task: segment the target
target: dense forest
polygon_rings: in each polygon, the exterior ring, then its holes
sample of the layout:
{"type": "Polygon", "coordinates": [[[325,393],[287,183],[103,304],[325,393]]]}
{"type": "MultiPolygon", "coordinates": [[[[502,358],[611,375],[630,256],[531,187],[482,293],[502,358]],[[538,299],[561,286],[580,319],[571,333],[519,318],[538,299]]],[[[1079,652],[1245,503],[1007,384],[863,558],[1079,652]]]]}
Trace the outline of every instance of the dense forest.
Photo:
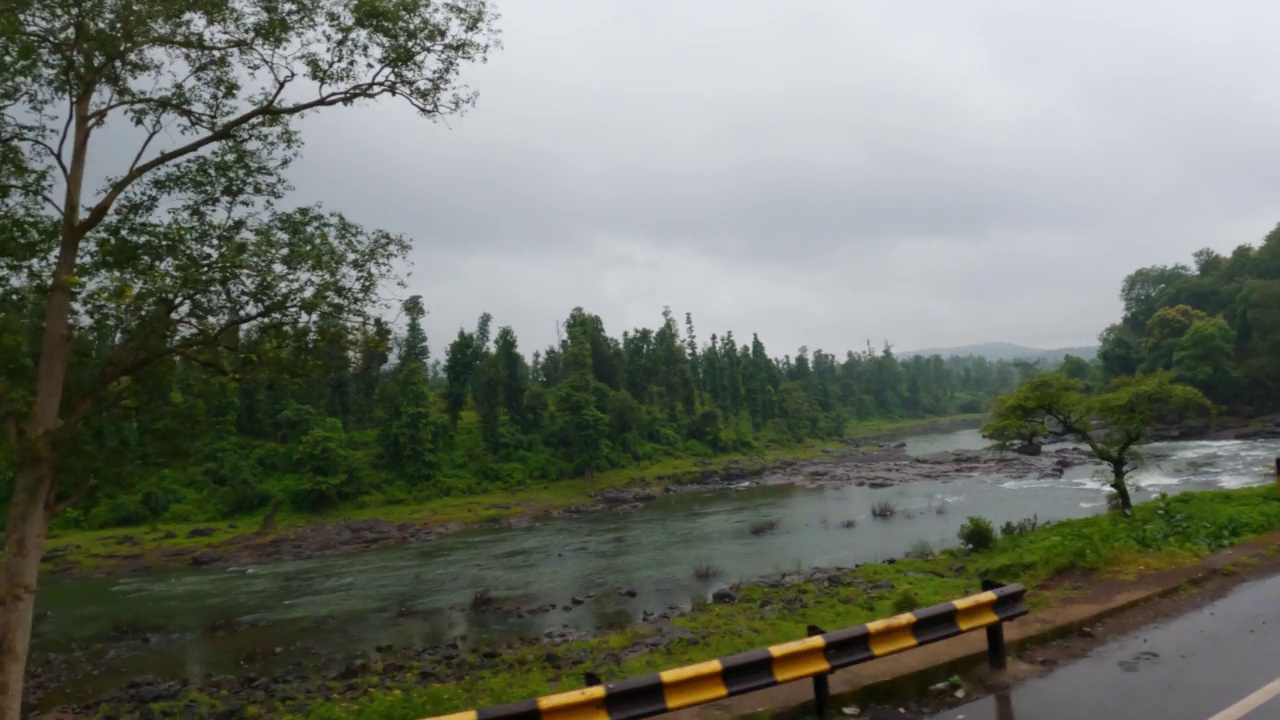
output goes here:
{"type": "MultiPolygon", "coordinates": [[[[416,295],[403,303],[394,319],[243,328],[218,359],[178,355],[136,379],[113,408],[85,423],[65,470],[91,479],[86,497],[59,520],[63,526],[94,528],[167,520],[207,520],[259,512],[275,504],[305,513],[342,506],[395,504],[582,477],[608,469],[641,466],[668,458],[740,453],[840,437],[850,422],[979,412],[1040,367],[973,357],[896,357],[889,346],[836,356],[820,350],[773,356],[757,336],[741,342],[730,332],[699,340],[692,317],[663,312],[660,324],[610,337],[601,318],[577,307],[560,325],[559,342],[529,354],[512,331],[483,313],[473,329],[461,329],[433,359],[422,324],[426,303],[416,295]]],[[[1235,413],[1273,412],[1280,403],[1280,232],[1277,228],[1259,246],[1243,245],[1226,257],[1207,249],[1195,253],[1193,265],[1154,266],[1133,272],[1122,284],[1123,318],[1102,333],[1097,361],[1067,356],[1062,371],[1080,379],[1104,379],[1164,369],[1235,413]]]]}
{"type": "MultiPolygon", "coordinates": [[[[395,319],[244,328],[212,369],[208,358],[177,356],[133,382],[119,404],[85,424],[66,470],[91,478],[87,496],[59,520],[63,526],[104,527],[162,520],[205,520],[260,512],[274,503],[303,513],[341,506],[394,504],[544,483],[673,458],[750,452],[839,437],[850,422],[978,412],[1040,367],[1026,363],[990,362],[980,357],[897,357],[887,345],[838,356],[820,350],[775,356],[756,335],[742,342],[729,332],[699,340],[692,317],[663,312],[660,324],[610,337],[601,318],[577,307],[560,325],[559,342],[528,354],[510,327],[496,327],[487,312],[443,346],[442,357],[432,357],[422,323],[427,308],[421,296],[404,301],[395,319]]],[[[1102,379],[1164,369],[1237,414],[1271,412],[1280,404],[1280,228],[1258,246],[1242,245],[1227,257],[1205,249],[1194,254],[1194,265],[1155,266],[1134,271],[1122,284],[1123,318],[1103,332],[1096,362],[1068,355],[1061,368],[1074,378],[1102,379]]]]}
{"type": "Polygon", "coordinates": [[[359,325],[320,322],[266,332],[246,327],[212,373],[208,359],[177,357],[130,385],[128,397],[84,427],[75,453],[67,471],[92,473],[94,482],[84,502],[65,512],[63,526],[102,527],[165,520],[203,520],[252,513],[276,504],[304,512],[340,506],[399,503],[588,476],[605,469],[636,466],[672,457],[709,456],[793,445],[807,440],[839,438],[850,421],[978,412],[1034,369],[1031,365],[934,356],[899,361],[888,346],[837,356],[801,347],[794,355],[771,356],[758,336],[741,343],[730,331],[699,342],[690,315],[681,323],[667,310],[660,325],[609,336],[600,317],[575,308],[561,324],[559,342],[526,355],[511,327],[495,327],[488,313],[449,341],[441,359],[431,357],[422,321],[427,309],[421,296],[406,300],[394,323],[379,319],[359,325]]]}
{"type": "Polygon", "coordinates": [[[1180,264],[1142,268],[1127,277],[1122,286],[1123,318],[1102,332],[1098,357],[1106,376],[1122,376],[1162,369],[1171,371],[1175,379],[1198,388],[1215,402],[1238,414],[1272,413],[1280,406],[1280,225],[1257,246],[1241,245],[1226,257],[1208,248],[1195,252],[1193,266],[1180,264]]]}

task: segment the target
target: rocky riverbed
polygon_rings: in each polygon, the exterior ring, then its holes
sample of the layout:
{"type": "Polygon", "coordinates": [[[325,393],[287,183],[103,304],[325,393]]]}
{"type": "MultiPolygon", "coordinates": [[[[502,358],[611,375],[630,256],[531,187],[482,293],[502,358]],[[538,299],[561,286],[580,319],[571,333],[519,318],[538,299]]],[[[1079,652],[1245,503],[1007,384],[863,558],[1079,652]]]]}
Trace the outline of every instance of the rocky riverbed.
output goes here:
{"type": "MultiPolygon", "coordinates": [[[[637,478],[632,484],[594,493],[589,501],[538,513],[524,513],[473,524],[430,524],[369,519],[332,521],[292,526],[268,533],[252,532],[207,545],[186,545],[145,551],[137,547],[150,538],[123,534],[105,539],[120,549],[90,555],[95,564],[87,568],[73,559],[74,546],[64,546],[48,552],[45,560],[52,572],[100,574],[138,573],[174,565],[226,568],[358,552],[391,545],[427,542],[466,527],[525,527],[541,522],[605,512],[624,513],[633,511],[660,497],[676,494],[738,491],[757,485],[792,484],[806,486],[844,482],[861,487],[883,488],[926,480],[945,480],[973,475],[1060,476],[1065,468],[1089,462],[1088,454],[1078,449],[1063,449],[1037,456],[981,451],[957,451],[930,457],[908,458],[900,443],[886,448],[832,452],[818,458],[802,460],[789,459],[770,462],[732,461],[697,471],[649,478],[637,478]]],[[[187,535],[212,532],[212,528],[193,528],[187,535]]]]}
{"type": "MultiPolygon", "coordinates": [[[[146,574],[105,578],[54,578],[41,591],[50,612],[39,618],[29,686],[45,708],[67,704],[85,709],[90,698],[104,698],[133,707],[195,692],[248,706],[261,694],[301,704],[318,693],[343,695],[366,686],[405,686],[405,674],[481,668],[512,651],[539,652],[601,632],[630,627],[631,649],[681,633],[672,621],[706,598],[734,601],[737,591],[724,583],[745,578],[787,586],[812,571],[777,573],[778,569],[885,561],[926,540],[936,548],[954,542],[956,528],[969,513],[1002,522],[1035,515],[1057,519],[1099,513],[1104,491],[1083,450],[1052,445],[1035,456],[967,449],[934,453],[929,448],[972,447],[981,440],[971,432],[912,441],[911,452],[891,440],[762,467],[749,461],[706,466],[677,477],[653,478],[601,492],[575,507],[499,521],[502,525],[533,527],[450,534],[451,529],[376,520],[328,523],[193,547],[171,559],[183,566],[146,574]],[[900,505],[892,521],[874,520],[868,508],[882,500],[900,505]]],[[[1155,446],[1148,477],[1157,485],[1200,490],[1268,480],[1274,441],[1200,442],[1155,446]]],[[[122,537],[121,552],[135,548],[122,537]]]]}
{"type": "MultiPolygon", "coordinates": [[[[1069,467],[1089,462],[1087,453],[1066,447],[1031,456],[983,451],[955,451],[909,458],[901,445],[829,454],[821,459],[782,463],[760,476],[736,471],[733,465],[707,469],[707,476],[677,484],[614,489],[595,495],[591,503],[557,510],[554,516],[565,517],[589,513],[629,513],[666,494],[731,492],[756,485],[850,485],[881,490],[925,480],[942,481],[977,475],[1056,477],[1069,467]]],[[[411,666],[425,678],[448,678],[485,668],[485,652],[467,650],[464,643],[454,642],[410,648],[381,645],[371,658],[366,652],[345,654],[302,644],[281,647],[245,646],[242,665],[256,667],[266,654],[298,659],[283,670],[265,675],[218,675],[200,680],[201,693],[224,696],[232,708],[255,703],[265,695],[287,707],[293,697],[300,702],[321,692],[357,692],[370,685],[404,683],[404,669],[411,666]]],[[[194,681],[171,677],[111,677],[105,670],[114,660],[189,642],[216,642],[265,630],[241,619],[211,621],[195,633],[169,633],[141,624],[113,626],[106,636],[63,653],[35,655],[28,687],[33,699],[58,698],[60,687],[102,687],[100,700],[76,708],[78,714],[100,705],[138,707],[179,697],[192,690],[194,681]]],[[[368,520],[309,526],[264,542],[229,542],[190,553],[190,563],[206,566],[241,564],[284,555],[294,557],[434,539],[440,531],[405,523],[368,520]]],[[[517,598],[492,597],[485,588],[475,588],[469,603],[450,610],[484,622],[538,618],[551,627],[540,636],[502,644],[502,654],[530,647],[556,646],[588,635],[554,618],[569,619],[600,592],[572,591],[557,601],[528,604],[517,598]]],[[[688,602],[645,607],[636,626],[640,639],[620,654],[645,651],[685,635],[669,622],[691,608],[688,602]]],[[[801,582],[832,582],[844,569],[822,569],[778,574],[755,581],[771,588],[801,582]]],[[[731,602],[737,598],[733,587],[721,587],[711,594],[714,601],[731,602]]],[[[620,585],[608,591],[624,598],[636,598],[637,588],[620,585]]],[[[328,619],[318,619],[314,632],[325,633],[328,619]]],[[[905,511],[899,521],[910,521],[915,513],[905,511]]],[[[401,607],[400,616],[417,612],[411,607],[401,607]]],[[[766,524],[757,530],[762,535],[775,528],[766,524]]]]}
{"type": "MultiPolygon", "coordinates": [[[[511,663],[534,662],[571,675],[584,667],[607,668],[680,641],[697,645],[702,634],[671,622],[691,608],[672,606],[647,613],[642,621],[633,625],[624,644],[592,645],[576,642],[610,634],[606,630],[592,634],[568,631],[549,631],[538,637],[496,645],[455,642],[417,647],[382,646],[373,656],[311,658],[275,674],[216,675],[196,681],[148,676],[128,678],[91,700],[51,705],[58,686],[91,681],[123,643],[144,644],[164,641],[147,635],[117,639],[115,648],[97,647],[76,659],[35,656],[28,691],[32,703],[44,706],[46,717],[69,718],[108,717],[152,718],[169,717],[231,718],[267,717],[284,712],[305,713],[313,703],[328,699],[355,699],[373,690],[386,690],[459,680],[489,671],[509,670],[511,663]],[[84,662],[89,655],[99,657],[97,664],[84,662]]],[[[778,573],[719,589],[712,594],[711,603],[737,604],[746,589],[765,589],[769,597],[751,602],[762,611],[777,603],[792,609],[806,607],[813,592],[828,588],[853,587],[863,592],[868,603],[886,597],[896,589],[893,581],[871,582],[855,575],[856,568],[833,567],[778,573]]],[[[570,613],[588,598],[571,595],[562,602],[536,607],[523,607],[492,600],[479,591],[467,611],[474,614],[570,613]]],[[[209,627],[208,634],[227,632],[228,628],[209,627]]],[[[618,593],[635,593],[624,587],[618,593]]]]}

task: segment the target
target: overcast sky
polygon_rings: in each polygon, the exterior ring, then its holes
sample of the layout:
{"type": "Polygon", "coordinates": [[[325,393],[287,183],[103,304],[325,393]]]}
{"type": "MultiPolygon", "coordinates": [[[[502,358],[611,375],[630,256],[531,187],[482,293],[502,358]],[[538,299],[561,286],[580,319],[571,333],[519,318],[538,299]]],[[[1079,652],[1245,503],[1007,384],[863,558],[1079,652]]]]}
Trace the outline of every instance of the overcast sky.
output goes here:
{"type": "Polygon", "coordinates": [[[294,175],[301,201],[320,201],[362,222],[414,238],[411,291],[424,295],[435,349],[484,311],[515,328],[527,353],[555,338],[555,323],[578,304],[603,317],[610,333],[659,322],[662,306],[693,314],[700,338],[731,329],[741,338],[758,331],[773,355],[805,345],[838,353],[887,340],[902,350],[1000,340],[1042,347],[1088,344],[1118,315],[1121,278],[1139,266],[1184,261],[1200,246],[1224,250],[1260,239],[1280,218],[1280,42],[1280,5],[1272,2],[1041,2],[853,0],[507,0],[500,4],[504,48],[464,76],[481,97],[474,111],[436,126],[393,103],[323,114],[304,123],[307,147],[294,175]]]}

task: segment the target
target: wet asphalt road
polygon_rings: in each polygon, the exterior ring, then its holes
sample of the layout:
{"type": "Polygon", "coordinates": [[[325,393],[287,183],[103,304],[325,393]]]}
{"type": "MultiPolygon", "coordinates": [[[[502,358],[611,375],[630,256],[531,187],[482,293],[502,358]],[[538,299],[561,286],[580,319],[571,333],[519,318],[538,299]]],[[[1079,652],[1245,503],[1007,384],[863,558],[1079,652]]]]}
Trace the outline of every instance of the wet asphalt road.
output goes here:
{"type": "MultiPolygon", "coordinates": [[[[1093,720],[1155,718],[1163,720],[1209,720],[1280,677],[1280,576],[1246,583],[1221,600],[1178,618],[1155,625],[1099,648],[1086,657],[1040,678],[1018,684],[1006,694],[989,697],[935,716],[936,720],[1067,720],[1093,720]]],[[[1216,720],[1258,720],[1280,718],[1280,697],[1275,697],[1246,713],[1241,706],[1216,720]]]]}

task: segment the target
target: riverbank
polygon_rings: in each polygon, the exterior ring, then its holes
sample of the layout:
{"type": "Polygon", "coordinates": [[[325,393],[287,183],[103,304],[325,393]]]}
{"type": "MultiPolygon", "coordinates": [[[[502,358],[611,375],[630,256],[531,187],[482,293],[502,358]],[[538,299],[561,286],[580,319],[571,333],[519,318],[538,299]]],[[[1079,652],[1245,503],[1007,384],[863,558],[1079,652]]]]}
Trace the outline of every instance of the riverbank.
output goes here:
{"type": "Polygon", "coordinates": [[[979,426],[983,416],[974,414],[925,419],[851,423],[843,440],[777,448],[759,454],[677,459],[647,466],[603,472],[591,481],[569,480],[533,488],[440,499],[417,505],[389,505],[348,509],[317,515],[283,514],[268,521],[260,514],[220,523],[162,524],[54,534],[48,543],[42,570],[51,574],[104,575],[137,573],[173,566],[223,567],[273,562],[353,552],[402,543],[425,542],[463,529],[481,527],[518,527],[549,519],[609,511],[626,511],[666,493],[715,491],[750,478],[769,476],[768,482],[803,482],[819,476],[787,471],[807,465],[852,464],[905,459],[900,447],[887,447],[910,435],[955,431],[979,426]]]}
{"type": "MultiPolygon", "coordinates": [[[[77,715],[154,712],[161,716],[281,716],[324,718],[412,718],[513,700],[581,686],[583,673],[592,670],[609,681],[802,637],[809,623],[832,629],[890,615],[913,606],[928,605],[973,592],[983,576],[1030,586],[1032,609],[1041,609],[1077,596],[1099,582],[1193,563],[1207,554],[1280,527],[1280,497],[1272,486],[1242,490],[1189,493],[1140,505],[1133,519],[1107,515],[1037,527],[1013,527],[988,551],[972,554],[957,551],[849,568],[829,568],[775,575],[720,589],[712,602],[654,613],[641,624],[589,637],[550,633],[542,639],[491,646],[463,642],[423,648],[386,648],[378,657],[329,668],[313,666],[270,677],[219,677],[198,686],[140,678],[100,702],[65,709],[77,715]]],[[[470,611],[478,615],[520,611],[477,595],[470,611]]],[[[75,682],[74,671],[55,679],[37,664],[33,690],[49,689],[55,682],[75,682]]],[[[572,600],[551,612],[571,612],[577,604],[572,600]]]]}

